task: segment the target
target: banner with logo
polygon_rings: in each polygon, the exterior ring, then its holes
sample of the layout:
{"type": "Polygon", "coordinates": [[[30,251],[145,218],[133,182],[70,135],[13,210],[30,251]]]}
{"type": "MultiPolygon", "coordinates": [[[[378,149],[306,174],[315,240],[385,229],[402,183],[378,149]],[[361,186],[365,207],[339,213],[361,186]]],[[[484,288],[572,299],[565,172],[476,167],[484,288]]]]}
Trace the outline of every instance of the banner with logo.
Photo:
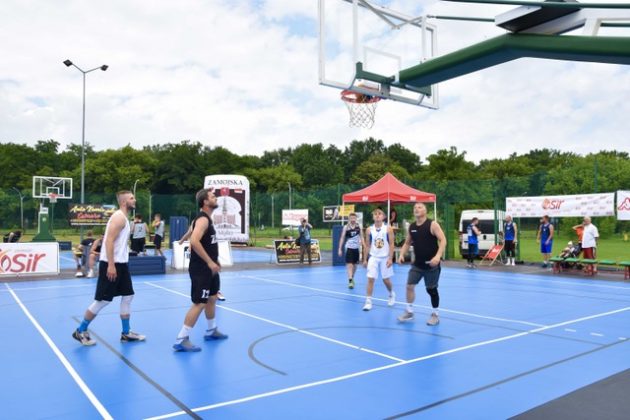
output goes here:
{"type": "Polygon", "coordinates": [[[56,242],[39,243],[35,242],[25,243],[4,243],[0,244],[0,276],[10,276],[19,277],[32,275],[53,274],[59,274],[59,244],[56,242]]]}
{"type": "Polygon", "coordinates": [[[621,191],[617,191],[617,220],[630,220],[630,191],[625,191],[619,190],[621,191]]]}
{"type": "Polygon", "coordinates": [[[506,213],[514,217],[540,217],[547,215],[551,217],[592,216],[614,216],[614,193],[599,194],[564,195],[556,196],[522,197],[510,197],[506,198],[506,213]]]}
{"type": "Polygon", "coordinates": [[[116,207],[113,205],[99,204],[79,204],[71,203],[69,206],[68,218],[71,226],[87,226],[106,225],[111,215],[116,211],[116,207]]]}
{"type": "Polygon", "coordinates": [[[323,206],[323,222],[340,222],[348,218],[348,214],[355,212],[355,204],[348,204],[344,205],[323,206]]]}
{"type": "Polygon", "coordinates": [[[204,184],[204,188],[208,188],[213,189],[216,196],[218,207],[212,212],[212,218],[217,234],[217,239],[240,243],[245,243],[249,242],[249,210],[250,196],[249,181],[245,176],[237,175],[211,175],[205,177],[204,184]]]}
{"type": "MultiPolygon", "coordinates": [[[[300,247],[296,245],[295,240],[284,239],[282,240],[274,240],[274,250],[277,264],[283,264],[300,263],[300,247]]],[[[318,239],[311,239],[311,259],[312,263],[321,263],[321,254],[318,239]]],[[[305,263],[308,263],[308,257],[305,251],[304,259],[305,263]]]]}
{"type": "MultiPolygon", "coordinates": [[[[190,263],[191,251],[190,241],[184,241],[181,245],[178,241],[174,241],[172,245],[172,256],[171,267],[177,269],[188,269],[190,263]]],[[[233,259],[231,251],[231,245],[229,241],[218,241],[219,253],[219,264],[223,267],[233,266],[233,259]]]]}
{"type": "Polygon", "coordinates": [[[308,209],[293,209],[289,210],[283,209],[282,212],[282,225],[289,226],[299,226],[302,219],[308,219],[308,209]]]}

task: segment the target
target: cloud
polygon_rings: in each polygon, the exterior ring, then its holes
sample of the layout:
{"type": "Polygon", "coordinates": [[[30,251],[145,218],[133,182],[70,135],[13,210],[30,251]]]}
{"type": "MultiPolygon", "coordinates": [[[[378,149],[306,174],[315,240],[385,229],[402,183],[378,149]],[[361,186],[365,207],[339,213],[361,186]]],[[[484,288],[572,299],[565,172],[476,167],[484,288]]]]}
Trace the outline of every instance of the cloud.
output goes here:
{"type": "MultiPolygon", "coordinates": [[[[352,140],[374,136],[388,143],[401,142],[424,158],[439,149],[454,146],[467,151],[469,159],[477,160],[544,147],[586,153],[604,148],[628,150],[630,104],[626,101],[630,72],[625,66],[523,59],[454,79],[440,84],[441,109],[437,111],[381,100],[373,130],[348,128],[348,113],[339,99],[339,91],[318,85],[317,2],[278,0],[247,2],[189,0],[172,3],[147,1],[59,2],[5,0],[0,18],[5,60],[0,61],[0,141],[35,143],[39,139],[53,138],[64,145],[81,142],[82,75],[75,69],[61,64],[67,57],[86,70],[108,63],[107,72],[98,70],[87,74],[86,140],[98,150],[131,144],[135,147],[190,139],[211,146],[224,146],[237,153],[253,154],[306,142],[345,146],[352,140]]],[[[504,33],[491,24],[438,21],[440,54],[504,33]]],[[[409,7],[419,13],[492,17],[507,8],[492,6],[472,6],[453,3],[403,0],[389,3],[390,7],[409,7]]]]}

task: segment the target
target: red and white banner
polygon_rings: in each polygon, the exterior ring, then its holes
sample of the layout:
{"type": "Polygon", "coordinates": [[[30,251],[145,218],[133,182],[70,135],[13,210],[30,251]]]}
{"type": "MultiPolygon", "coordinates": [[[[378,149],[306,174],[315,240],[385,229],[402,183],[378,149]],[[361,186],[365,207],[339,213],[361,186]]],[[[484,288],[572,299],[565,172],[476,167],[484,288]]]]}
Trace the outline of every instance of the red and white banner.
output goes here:
{"type": "Polygon", "coordinates": [[[602,194],[592,194],[549,196],[527,197],[510,197],[506,198],[506,214],[516,217],[540,217],[547,215],[551,217],[592,216],[614,216],[614,193],[606,193],[602,194]]]}
{"type": "Polygon", "coordinates": [[[282,209],[282,225],[289,226],[299,226],[302,219],[308,219],[308,209],[290,209],[292,210],[282,209]]]}
{"type": "Polygon", "coordinates": [[[0,276],[11,276],[20,277],[28,275],[59,274],[59,244],[55,242],[44,243],[26,242],[24,243],[4,243],[0,244],[0,276]]]}
{"type": "Polygon", "coordinates": [[[204,182],[204,188],[208,188],[213,189],[216,197],[218,207],[212,212],[212,218],[217,235],[217,239],[240,243],[245,243],[249,242],[249,214],[250,192],[249,181],[245,176],[237,175],[210,175],[205,177],[204,182]]]}
{"type": "Polygon", "coordinates": [[[617,191],[617,220],[630,220],[630,191],[625,191],[619,190],[621,191],[617,191]]]}

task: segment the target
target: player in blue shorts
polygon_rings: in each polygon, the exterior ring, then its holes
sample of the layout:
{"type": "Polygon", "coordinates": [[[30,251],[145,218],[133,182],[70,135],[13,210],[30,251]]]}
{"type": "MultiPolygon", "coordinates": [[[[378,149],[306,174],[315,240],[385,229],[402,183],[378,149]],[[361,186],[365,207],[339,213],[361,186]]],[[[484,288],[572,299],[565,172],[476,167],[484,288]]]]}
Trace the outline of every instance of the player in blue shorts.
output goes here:
{"type": "Polygon", "coordinates": [[[549,259],[551,258],[553,242],[554,232],[554,226],[550,223],[550,219],[548,215],[544,215],[537,236],[537,240],[540,244],[540,250],[543,257],[543,263],[542,267],[545,268],[549,265],[549,259]]]}

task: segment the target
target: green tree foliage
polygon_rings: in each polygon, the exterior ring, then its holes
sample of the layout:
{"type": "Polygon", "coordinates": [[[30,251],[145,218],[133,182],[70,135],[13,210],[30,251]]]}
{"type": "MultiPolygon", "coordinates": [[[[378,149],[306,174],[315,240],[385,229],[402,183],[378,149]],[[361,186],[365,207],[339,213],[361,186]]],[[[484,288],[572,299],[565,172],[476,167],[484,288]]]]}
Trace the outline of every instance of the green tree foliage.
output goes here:
{"type": "Polygon", "coordinates": [[[385,173],[390,172],[396,177],[401,180],[406,180],[410,179],[410,176],[406,169],[404,168],[392,159],[382,154],[378,154],[361,163],[355,170],[350,179],[350,183],[361,184],[369,184],[374,182],[381,178],[385,173]]]}

